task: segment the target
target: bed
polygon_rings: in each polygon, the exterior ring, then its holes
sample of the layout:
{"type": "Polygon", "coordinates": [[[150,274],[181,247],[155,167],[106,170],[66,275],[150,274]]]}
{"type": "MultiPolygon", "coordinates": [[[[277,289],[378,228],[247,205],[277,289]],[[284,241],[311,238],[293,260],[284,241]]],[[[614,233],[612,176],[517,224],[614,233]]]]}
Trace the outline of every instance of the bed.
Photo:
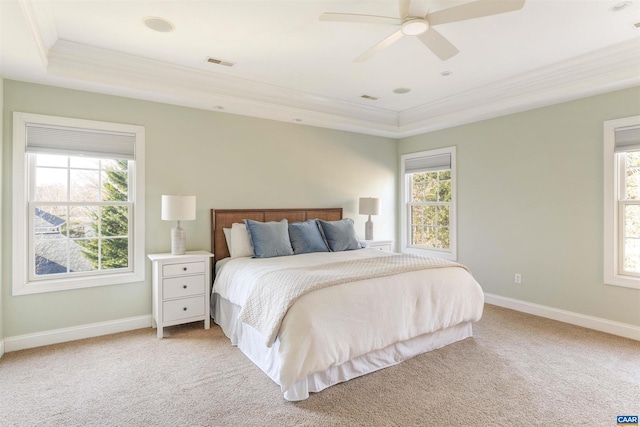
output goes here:
{"type": "MultiPolygon", "coordinates": [[[[211,297],[211,311],[214,322],[220,326],[233,345],[237,347],[279,386],[286,401],[306,400],[311,392],[318,392],[328,387],[402,362],[417,355],[437,349],[472,336],[472,323],[481,319],[484,301],[482,289],[465,266],[438,259],[396,254],[371,248],[340,250],[331,239],[334,232],[356,233],[348,228],[348,219],[342,219],[342,208],[323,209],[239,209],[211,210],[211,235],[215,277],[211,297]],[[244,221],[256,256],[263,256],[257,230],[273,227],[317,225],[328,250],[252,258],[248,252],[240,253],[237,239],[231,237],[231,230],[241,229],[244,221]],[[293,300],[280,297],[280,293],[295,294],[293,300]],[[230,250],[227,240],[234,245],[230,250]]],[[[280,244],[267,243],[268,251],[280,244]]],[[[289,228],[292,241],[296,229],[289,228]]]]}

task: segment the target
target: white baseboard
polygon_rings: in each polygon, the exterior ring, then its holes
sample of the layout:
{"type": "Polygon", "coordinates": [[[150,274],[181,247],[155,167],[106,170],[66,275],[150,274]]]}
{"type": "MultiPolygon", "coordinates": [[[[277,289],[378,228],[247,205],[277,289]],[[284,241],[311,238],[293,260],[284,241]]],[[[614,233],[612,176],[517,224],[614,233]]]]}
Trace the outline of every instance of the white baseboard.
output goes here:
{"type": "Polygon", "coordinates": [[[4,354],[5,350],[4,345],[4,340],[2,339],[0,339],[0,359],[4,354]]]}
{"type": "Polygon", "coordinates": [[[4,349],[8,352],[66,342],[81,339],[94,337],[144,328],[151,327],[151,315],[134,317],[105,322],[96,323],[24,335],[4,338],[4,349]]]}
{"type": "Polygon", "coordinates": [[[591,329],[640,341],[640,327],[628,324],[618,322],[559,309],[501,296],[485,293],[485,302],[494,305],[534,315],[559,321],[591,329]]]}

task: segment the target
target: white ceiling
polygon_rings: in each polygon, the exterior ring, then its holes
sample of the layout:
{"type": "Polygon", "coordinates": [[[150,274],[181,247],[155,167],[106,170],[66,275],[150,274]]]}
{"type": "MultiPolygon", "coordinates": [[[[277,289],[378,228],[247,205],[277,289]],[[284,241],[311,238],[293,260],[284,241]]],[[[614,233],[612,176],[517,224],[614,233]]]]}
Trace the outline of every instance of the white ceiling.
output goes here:
{"type": "MultiPolygon", "coordinates": [[[[528,0],[520,11],[437,26],[438,31],[461,51],[448,61],[441,61],[414,37],[405,37],[364,63],[353,63],[356,57],[398,29],[392,25],[321,22],[318,18],[324,12],[399,16],[397,0],[323,1],[301,0],[71,0],[0,0],[0,73],[5,78],[159,101],[205,109],[398,138],[640,84],[640,27],[640,0],[632,0],[630,6],[617,12],[612,9],[623,0],[528,0]],[[155,32],[145,27],[142,20],[151,15],[171,20],[176,30],[169,33],[155,32]],[[232,68],[206,62],[207,56],[235,63],[232,68]],[[411,88],[408,94],[394,94],[395,88],[411,88]],[[374,101],[361,98],[364,94],[379,98],[374,101]]],[[[412,0],[411,13],[419,15],[466,3],[470,0],[412,0]]]]}

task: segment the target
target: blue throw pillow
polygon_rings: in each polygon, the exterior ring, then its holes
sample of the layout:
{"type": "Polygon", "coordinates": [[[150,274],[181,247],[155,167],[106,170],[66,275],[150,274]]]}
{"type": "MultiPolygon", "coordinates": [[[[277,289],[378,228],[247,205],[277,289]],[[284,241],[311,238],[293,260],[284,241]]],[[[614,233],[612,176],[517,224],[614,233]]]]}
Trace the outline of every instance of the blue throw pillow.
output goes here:
{"type": "Polygon", "coordinates": [[[265,258],[281,256],[293,255],[293,250],[289,239],[288,226],[288,221],[285,219],[279,222],[261,222],[245,219],[246,228],[249,234],[251,244],[253,248],[254,254],[253,258],[265,258]]]}
{"type": "Polygon", "coordinates": [[[339,221],[328,221],[318,220],[325,239],[331,251],[335,252],[349,250],[361,249],[361,246],[356,234],[354,227],[354,221],[350,218],[346,218],[339,221]]]}
{"type": "Polygon", "coordinates": [[[300,254],[316,252],[329,252],[329,249],[323,238],[316,220],[308,220],[303,222],[295,222],[289,224],[289,237],[294,254],[300,254]]]}

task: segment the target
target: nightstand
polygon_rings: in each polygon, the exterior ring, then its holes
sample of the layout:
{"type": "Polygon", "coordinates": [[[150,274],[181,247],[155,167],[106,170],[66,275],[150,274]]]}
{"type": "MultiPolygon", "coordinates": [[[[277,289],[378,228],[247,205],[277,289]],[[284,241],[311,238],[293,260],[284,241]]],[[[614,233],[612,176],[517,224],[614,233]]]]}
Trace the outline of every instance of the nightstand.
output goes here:
{"type": "Polygon", "coordinates": [[[148,257],[152,262],[153,327],[157,327],[157,338],[163,338],[163,327],[181,324],[200,320],[204,320],[204,329],[210,329],[210,312],[209,297],[211,277],[210,259],[214,255],[206,251],[187,251],[184,255],[160,254],[149,254],[148,257]]]}
{"type": "Polygon", "coordinates": [[[393,252],[393,245],[394,241],[392,240],[364,240],[368,247],[377,249],[390,252],[393,252]]]}

